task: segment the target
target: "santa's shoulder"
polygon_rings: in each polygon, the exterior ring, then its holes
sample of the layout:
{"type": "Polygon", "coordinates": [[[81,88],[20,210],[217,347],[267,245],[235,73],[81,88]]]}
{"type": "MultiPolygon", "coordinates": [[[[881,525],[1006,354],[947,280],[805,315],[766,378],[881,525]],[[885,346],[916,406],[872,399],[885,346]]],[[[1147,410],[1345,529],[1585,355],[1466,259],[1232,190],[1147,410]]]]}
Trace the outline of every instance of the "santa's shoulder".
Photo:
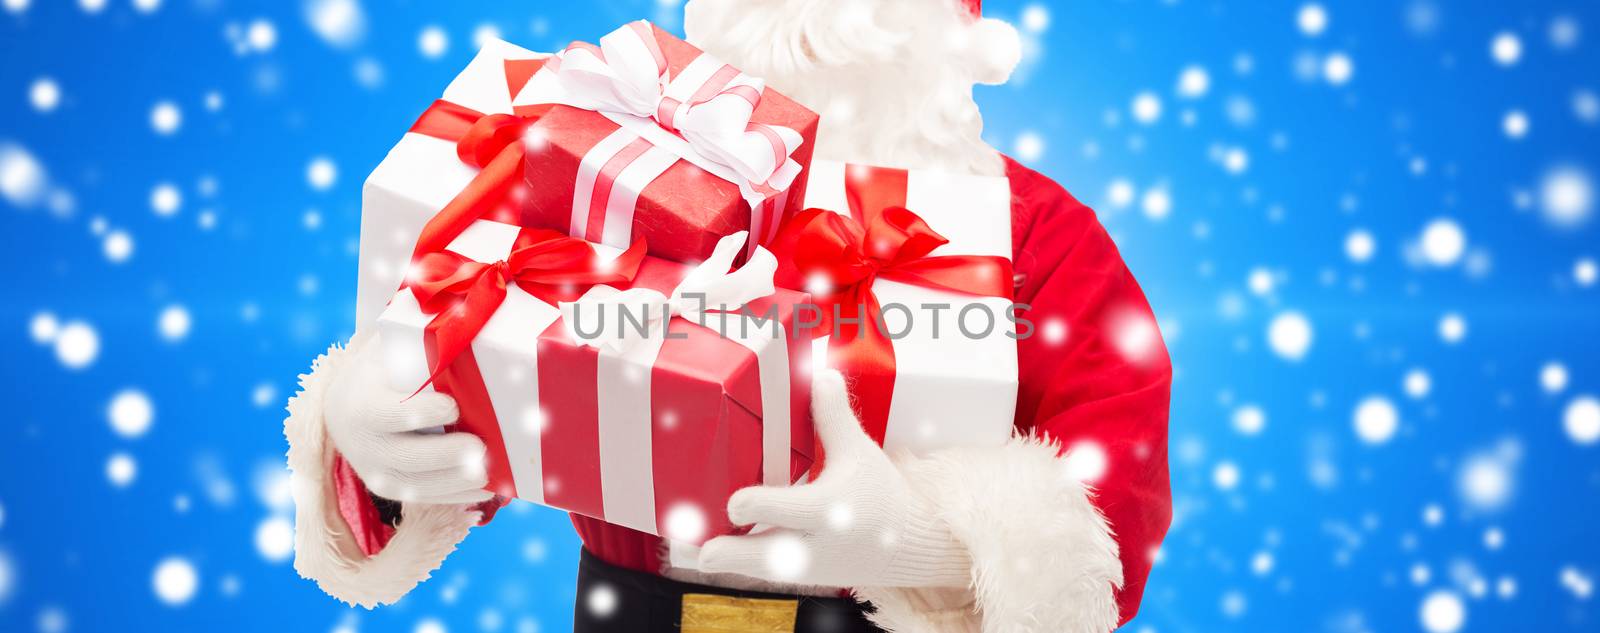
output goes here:
{"type": "Polygon", "coordinates": [[[1036,248],[1041,237],[1048,237],[1048,243],[1063,249],[1080,239],[1105,234],[1094,211],[1076,198],[1056,181],[1006,156],[1006,175],[1009,179],[1012,198],[1012,232],[1014,244],[1020,249],[1030,241],[1036,248]]]}

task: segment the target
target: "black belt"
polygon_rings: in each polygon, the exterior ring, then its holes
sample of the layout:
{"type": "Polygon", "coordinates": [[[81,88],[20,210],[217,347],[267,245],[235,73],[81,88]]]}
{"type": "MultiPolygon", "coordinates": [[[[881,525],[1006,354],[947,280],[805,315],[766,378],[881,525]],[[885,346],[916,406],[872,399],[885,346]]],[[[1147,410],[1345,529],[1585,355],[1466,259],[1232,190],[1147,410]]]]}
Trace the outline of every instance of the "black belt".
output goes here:
{"type": "Polygon", "coordinates": [[[574,633],[883,633],[866,619],[864,606],[848,598],[813,597],[739,590],[689,583],[610,565],[584,550],[580,560],[574,621],[574,633]]]}

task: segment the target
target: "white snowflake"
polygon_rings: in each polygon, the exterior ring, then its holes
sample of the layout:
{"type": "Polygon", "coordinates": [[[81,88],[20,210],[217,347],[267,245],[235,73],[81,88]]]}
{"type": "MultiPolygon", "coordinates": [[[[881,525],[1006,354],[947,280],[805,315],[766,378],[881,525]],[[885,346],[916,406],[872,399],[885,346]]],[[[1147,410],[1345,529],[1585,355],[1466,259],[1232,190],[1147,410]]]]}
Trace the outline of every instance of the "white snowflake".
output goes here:
{"type": "Polygon", "coordinates": [[[1539,383],[1544,392],[1551,394],[1558,394],[1566,388],[1569,378],[1568,371],[1565,365],[1556,361],[1551,361],[1542,366],[1539,373],[1539,383]]]}
{"type": "Polygon", "coordinates": [[[1361,401],[1354,411],[1352,421],[1357,437],[1367,444],[1379,445],[1386,443],[1392,439],[1399,427],[1399,414],[1392,402],[1382,396],[1369,396],[1361,401]]]}
{"type": "Polygon", "coordinates": [[[1307,36],[1315,37],[1320,35],[1327,29],[1329,18],[1326,9],[1318,3],[1308,3],[1301,6],[1295,18],[1300,31],[1307,36]]]}
{"type": "Polygon", "coordinates": [[[1422,254],[1430,264],[1440,267],[1448,267],[1456,264],[1466,251],[1467,241],[1465,232],[1457,222],[1448,218],[1440,218],[1432,221],[1424,227],[1420,240],[1422,254]]]}
{"type": "Polygon", "coordinates": [[[419,50],[424,57],[431,58],[439,58],[447,52],[449,44],[449,38],[445,31],[437,26],[428,26],[423,29],[418,36],[417,45],[419,50]]]}
{"type": "Polygon", "coordinates": [[[274,515],[261,520],[254,533],[254,541],[257,552],[266,561],[276,563],[288,560],[294,554],[294,527],[289,518],[281,515],[274,515]]]}
{"type": "Polygon", "coordinates": [[[1541,180],[1539,195],[1540,210],[1547,221],[1560,228],[1572,228],[1585,224],[1592,214],[1594,203],[1594,186],[1587,171],[1579,167],[1567,165],[1554,168],[1546,173],[1541,180]]]}
{"type": "Polygon", "coordinates": [[[182,195],[178,188],[170,183],[160,183],[152,189],[149,202],[151,208],[159,217],[170,217],[176,214],[182,205],[182,195]]]}
{"type": "Polygon", "coordinates": [[[1573,280],[1581,287],[1589,287],[1595,285],[1597,278],[1600,278],[1600,265],[1592,258],[1585,257],[1580,259],[1574,263],[1573,270],[1573,280]]]}
{"type": "Polygon", "coordinates": [[[1520,60],[1522,53],[1522,44],[1520,39],[1516,34],[1502,31],[1494,36],[1490,44],[1491,55],[1494,61],[1501,66],[1506,67],[1514,65],[1520,60]]]}
{"type": "Polygon", "coordinates": [[[1169,215],[1172,207],[1171,193],[1164,187],[1156,187],[1145,191],[1142,197],[1141,206],[1144,215],[1152,221],[1162,221],[1169,215]]]}
{"type": "Polygon", "coordinates": [[[1037,132],[1025,131],[1018,135],[1014,142],[1013,147],[1018,159],[1027,162],[1033,162],[1041,159],[1045,151],[1045,141],[1037,132]]]}
{"type": "Polygon", "coordinates": [[[1307,355],[1313,343],[1314,335],[1310,320],[1303,313],[1296,311],[1286,311],[1274,317],[1268,327],[1267,338],[1270,348],[1279,358],[1289,361],[1300,361],[1307,355]]]}
{"type": "Polygon", "coordinates": [[[1600,401],[1593,396],[1584,395],[1575,398],[1567,404],[1563,416],[1563,425],[1567,434],[1572,441],[1580,445],[1592,445],[1600,441],[1600,401]]]}
{"type": "Polygon", "coordinates": [[[1372,233],[1364,229],[1355,229],[1347,234],[1344,245],[1345,255],[1354,263],[1364,263],[1370,260],[1376,252],[1376,241],[1372,233]]]}
{"type": "Polygon", "coordinates": [[[20,146],[7,143],[0,143],[0,195],[13,205],[20,207],[30,207],[42,199],[47,189],[48,182],[44,167],[31,152],[20,146]]]}
{"type": "Polygon", "coordinates": [[[275,26],[271,21],[264,18],[258,18],[251,21],[245,32],[245,41],[253,51],[264,53],[271,50],[277,44],[277,31],[275,26]]]}
{"type": "Polygon", "coordinates": [[[362,7],[358,0],[309,0],[305,3],[304,15],[313,32],[330,44],[339,47],[347,47],[356,44],[364,37],[366,30],[366,17],[362,7]]]}
{"type": "Polygon", "coordinates": [[[1256,404],[1247,404],[1241,406],[1234,411],[1231,420],[1233,428],[1240,434],[1248,436],[1256,435],[1263,431],[1267,422],[1267,417],[1264,411],[1256,404]]]}
{"type": "Polygon", "coordinates": [[[145,434],[153,424],[155,412],[152,402],[143,391],[136,389],[126,389],[116,393],[107,408],[107,416],[112,429],[117,435],[130,439],[139,437],[145,434]]]}
{"type": "Polygon", "coordinates": [[[184,306],[175,304],[163,309],[158,318],[158,332],[163,339],[169,342],[177,342],[186,338],[192,325],[192,320],[189,312],[184,306]]]}
{"type": "Polygon", "coordinates": [[[134,249],[133,238],[127,232],[120,230],[115,230],[107,233],[102,241],[102,251],[107,260],[115,264],[124,263],[132,256],[134,249]]]}
{"type": "Polygon", "coordinates": [[[1130,109],[1135,120],[1143,125],[1151,125],[1158,121],[1163,110],[1160,98],[1152,92],[1146,91],[1136,95],[1131,103],[1130,109]]]}
{"type": "Polygon", "coordinates": [[[1442,316],[1438,325],[1438,332],[1441,340],[1448,344],[1455,344],[1464,340],[1468,330],[1468,326],[1464,317],[1457,313],[1451,312],[1442,316]]]}
{"type": "Polygon", "coordinates": [[[309,163],[306,172],[307,183],[315,190],[321,191],[329,189],[335,184],[337,177],[337,168],[331,159],[320,155],[309,163]]]}
{"type": "Polygon", "coordinates": [[[1441,590],[1430,593],[1424,600],[1420,609],[1419,616],[1423,629],[1429,633],[1454,633],[1463,627],[1466,617],[1466,607],[1460,596],[1448,590],[1441,590]]]}
{"type": "Polygon", "coordinates": [[[158,599],[163,603],[170,606],[180,606],[187,603],[194,597],[199,585],[198,571],[188,559],[180,557],[168,557],[158,563],[152,574],[152,587],[158,599]]]}
{"type": "Polygon", "coordinates": [[[1222,491],[1230,491],[1237,487],[1241,477],[1240,471],[1237,465],[1229,461],[1224,461],[1219,463],[1213,468],[1212,475],[1212,481],[1215,487],[1222,491]]]}
{"type": "Polygon", "coordinates": [[[1354,61],[1345,52],[1334,52],[1325,57],[1322,64],[1322,76],[1330,85],[1339,86],[1346,84],[1352,79],[1355,71],[1354,61]]]}
{"type": "Polygon", "coordinates": [[[1423,369],[1417,368],[1408,371],[1404,377],[1402,385],[1404,392],[1413,399],[1421,399],[1427,396],[1431,390],[1432,382],[1430,375],[1423,369]]]}
{"type": "Polygon", "coordinates": [[[43,113],[53,112],[59,105],[61,98],[61,90],[55,80],[49,77],[42,77],[37,79],[31,84],[29,92],[29,99],[32,106],[36,111],[43,113]]]}
{"type": "Polygon", "coordinates": [[[114,487],[125,488],[132,484],[137,475],[138,466],[136,461],[131,455],[119,452],[109,456],[105,466],[105,474],[108,480],[114,487]]]}
{"type": "Polygon", "coordinates": [[[98,332],[86,322],[76,320],[65,323],[54,340],[56,357],[61,364],[68,369],[79,370],[86,368],[97,359],[100,346],[98,332]]]}
{"type": "Polygon", "coordinates": [[[1032,3],[1024,8],[1020,22],[1023,29],[1030,33],[1041,33],[1048,29],[1051,19],[1050,10],[1045,6],[1038,3],[1032,3]]]}
{"type": "Polygon", "coordinates": [[[1108,459],[1104,449],[1097,442],[1087,441],[1080,441],[1073,444],[1067,453],[1065,463],[1067,476],[1070,480],[1092,484],[1098,482],[1106,473],[1108,466],[1108,459]]]}
{"type": "Polygon", "coordinates": [[[178,106],[170,101],[160,101],[153,106],[149,116],[151,128],[159,135],[170,136],[178,131],[182,123],[182,113],[178,106]]]}
{"type": "Polygon", "coordinates": [[[1581,27],[1577,19],[1569,15],[1559,15],[1552,19],[1548,28],[1548,40],[1553,48],[1564,51],[1572,49],[1576,47],[1581,37],[1581,27]]]}
{"type": "Polygon", "coordinates": [[[592,616],[602,620],[610,617],[616,612],[619,605],[620,599],[614,588],[607,584],[601,583],[593,586],[584,598],[584,606],[592,616]]]}
{"type": "Polygon", "coordinates": [[[1523,111],[1519,109],[1513,109],[1505,114],[1502,121],[1502,127],[1503,131],[1507,137],[1513,140],[1521,140],[1527,136],[1530,127],[1530,123],[1527,114],[1523,111]]]}
{"type": "Polygon", "coordinates": [[[1210,76],[1204,67],[1197,65],[1186,66],[1181,72],[1177,84],[1177,92],[1180,96],[1191,99],[1196,99],[1202,97],[1208,92],[1210,85],[1210,76]]]}

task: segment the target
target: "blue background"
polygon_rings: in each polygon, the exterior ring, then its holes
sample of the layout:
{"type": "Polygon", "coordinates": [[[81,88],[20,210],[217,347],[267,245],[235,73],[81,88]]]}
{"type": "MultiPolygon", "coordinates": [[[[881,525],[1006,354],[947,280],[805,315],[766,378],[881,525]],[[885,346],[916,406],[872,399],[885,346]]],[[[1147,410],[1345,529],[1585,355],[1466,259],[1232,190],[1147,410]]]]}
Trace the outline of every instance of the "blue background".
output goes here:
{"type": "MultiPolygon", "coordinates": [[[[1177,367],[1171,423],[1175,519],[1133,631],[1451,631],[1448,620],[1423,617],[1461,605],[1467,630],[1594,630],[1600,447],[1565,429],[1600,389],[1593,211],[1600,11],[1590,2],[1325,2],[1326,29],[1300,29],[1301,3],[1170,0],[1039,3],[990,0],[987,14],[1023,24],[1029,58],[1010,86],[979,90],[991,141],[1055,178],[1098,209],[1153,303],[1177,367]],[[1352,421],[1368,398],[1381,398],[1398,412],[1399,431],[1385,442],[1364,442],[1352,421]],[[1270,344],[1271,324],[1301,314],[1314,337],[1299,361],[1270,344]],[[1490,50],[1500,32],[1521,42],[1515,63],[1499,64],[1490,50]],[[1208,74],[1204,95],[1179,90],[1180,72],[1196,65],[1208,74]],[[1345,242],[1365,230],[1377,247],[1369,260],[1350,257],[1345,242]],[[1142,121],[1133,102],[1145,92],[1160,102],[1160,117],[1142,121]],[[1439,333],[1445,314],[1459,315],[1467,333],[1453,342],[1439,333]],[[1530,123],[1522,136],[1507,134],[1504,119],[1515,109],[1530,123]],[[1253,410],[1265,416],[1259,433],[1236,430],[1253,410]],[[1339,54],[1353,64],[1348,78],[1325,68],[1339,54]],[[1405,389],[1408,371],[1427,376],[1430,389],[1405,389]],[[1466,245],[1455,252],[1448,226],[1459,227],[1466,245]]],[[[676,2],[363,2],[360,37],[320,37],[301,2],[112,1],[96,12],[69,1],[7,0],[0,14],[0,293],[0,394],[0,631],[202,630],[559,631],[569,627],[577,543],[563,514],[519,504],[470,538],[437,575],[398,605],[372,612],[345,609],[293,573],[274,530],[284,525],[282,403],[313,355],[350,332],[361,180],[473,53],[480,26],[537,51],[596,36],[627,20],[649,16],[676,30],[676,2]],[[121,435],[110,426],[110,403],[130,389],[155,409],[148,432],[121,435]],[[152,575],[168,559],[192,565],[200,585],[175,605],[158,598],[152,575]],[[60,359],[88,327],[98,351],[84,367],[60,359]],[[182,123],[160,134],[151,117],[159,102],[177,106],[182,123]],[[432,26],[448,37],[442,55],[427,56],[418,40],[432,26]],[[160,314],[176,306],[193,325],[160,333],[160,314]],[[114,454],[137,465],[132,481],[107,476],[114,454]],[[118,231],[133,239],[131,257],[105,254],[118,231]],[[337,171],[329,187],[308,175],[320,158],[337,171]],[[163,183],[181,194],[176,208],[151,203],[163,183]]]]}

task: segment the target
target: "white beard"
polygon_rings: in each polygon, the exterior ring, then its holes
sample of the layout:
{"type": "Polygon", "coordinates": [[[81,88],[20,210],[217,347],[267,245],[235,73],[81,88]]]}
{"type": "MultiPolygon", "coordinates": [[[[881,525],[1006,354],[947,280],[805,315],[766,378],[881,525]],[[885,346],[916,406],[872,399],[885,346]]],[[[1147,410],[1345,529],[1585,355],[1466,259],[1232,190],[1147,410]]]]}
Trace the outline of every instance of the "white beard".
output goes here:
{"type": "Polygon", "coordinates": [[[1005,173],[1000,154],[982,140],[982,118],[971,94],[975,82],[995,83],[996,66],[1003,66],[998,82],[1014,63],[976,49],[975,40],[986,35],[1016,36],[1010,28],[988,19],[977,29],[957,12],[955,0],[690,0],[685,9],[685,28],[690,42],[723,60],[765,80],[768,84],[820,114],[816,158],[885,166],[995,175],[1005,173]]]}

